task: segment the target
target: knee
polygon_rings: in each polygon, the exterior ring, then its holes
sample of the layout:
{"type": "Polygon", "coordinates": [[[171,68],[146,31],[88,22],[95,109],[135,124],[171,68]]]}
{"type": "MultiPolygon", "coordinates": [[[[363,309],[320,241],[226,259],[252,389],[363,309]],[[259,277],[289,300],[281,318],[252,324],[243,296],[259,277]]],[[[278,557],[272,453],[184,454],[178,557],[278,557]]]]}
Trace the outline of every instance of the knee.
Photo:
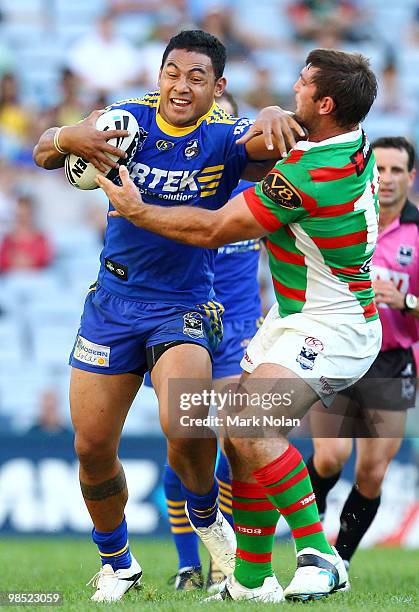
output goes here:
{"type": "Polygon", "coordinates": [[[192,438],[188,439],[172,439],[168,440],[168,453],[170,464],[180,477],[184,471],[191,472],[197,471],[204,472],[208,471],[213,473],[215,468],[216,452],[216,439],[205,439],[192,438]]]}
{"type": "Polygon", "coordinates": [[[387,460],[379,460],[375,461],[369,460],[365,460],[358,465],[356,471],[356,482],[362,495],[369,498],[374,498],[380,495],[382,485],[389,463],[387,460]]]}
{"type": "Polygon", "coordinates": [[[75,444],[74,442],[75,451],[84,470],[89,471],[95,471],[99,468],[102,470],[108,466],[113,464],[117,456],[117,448],[110,444],[108,439],[97,434],[95,435],[89,435],[77,433],[75,437],[75,444]]]}
{"type": "Polygon", "coordinates": [[[317,472],[323,477],[330,477],[339,473],[343,468],[349,457],[351,452],[351,448],[344,445],[338,445],[319,450],[316,449],[314,457],[314,464],[317,472]]]}

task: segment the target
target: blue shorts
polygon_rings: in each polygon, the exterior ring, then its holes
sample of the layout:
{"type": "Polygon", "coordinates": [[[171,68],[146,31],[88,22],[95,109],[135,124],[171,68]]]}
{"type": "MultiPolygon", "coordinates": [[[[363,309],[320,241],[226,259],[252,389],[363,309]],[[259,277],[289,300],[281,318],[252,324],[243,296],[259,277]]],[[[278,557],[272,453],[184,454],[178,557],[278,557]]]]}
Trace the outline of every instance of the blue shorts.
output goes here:
{"type": "Polygon", "coordinates": [[[160,344],[189,343],[201,345],[212,355],[222,338],[222,329],[221,316],[224,308],[216,302],[210,302],[191,308],[186,306],[161,303],[145,303],[123,298],[110,293],[98,285],[94,285],[90,289],[86,299],[78,333],[69,361],[71,366],[92,372],[105,374],[134,373],[142,375],[152,366],[147,358],[149,348],[160,344]]]}
{"type": "Polygon", "coordinates": [[[248,345],[262,323],[264,318],[260,317],[255,319],[225,321],[223,325],[224,331],[222,341],[213,359],[213,379],[217,379],[230,376],[236,376],[242,374],[242,369],[240,365],[241,360],[248,345]]]}

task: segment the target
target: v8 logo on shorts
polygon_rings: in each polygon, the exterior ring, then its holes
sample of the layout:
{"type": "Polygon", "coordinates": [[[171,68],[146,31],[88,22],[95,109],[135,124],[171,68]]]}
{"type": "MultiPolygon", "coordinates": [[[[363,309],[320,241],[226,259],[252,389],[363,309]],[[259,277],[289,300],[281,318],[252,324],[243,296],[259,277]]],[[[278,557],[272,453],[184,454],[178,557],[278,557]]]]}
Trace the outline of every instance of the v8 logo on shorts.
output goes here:
{"type": "Polygon", "coordinates": [[[202,315],[196,312],[189,312],[183,316],[184,323],[183,328],[183,333],[191,337],[196,338],[204,338],[204,333],[202,315]]]}

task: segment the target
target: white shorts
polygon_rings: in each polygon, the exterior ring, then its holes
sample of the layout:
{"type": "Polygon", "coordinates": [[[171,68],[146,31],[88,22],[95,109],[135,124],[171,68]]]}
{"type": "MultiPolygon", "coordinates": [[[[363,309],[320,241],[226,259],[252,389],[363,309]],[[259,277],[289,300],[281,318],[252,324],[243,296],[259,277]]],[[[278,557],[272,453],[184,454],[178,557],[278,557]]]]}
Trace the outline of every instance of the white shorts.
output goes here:
{"type": "Polygon", "coordinates": [[[316,393],[326,406],[330,405],[338,392],[354,383],[366,373],[376,358],[381,346],[382,331],[379,319],[366,323],[350,323],[347,318],[342,323],[342,317],[325,316],[319,317],[301,313],[280,317],[277,304],[274,304],[254,337],[251,341],[241,362],[241,367],[247,372],[251,373],[262,363],[274,363],[289,369],[308,384],[316,393]]]}

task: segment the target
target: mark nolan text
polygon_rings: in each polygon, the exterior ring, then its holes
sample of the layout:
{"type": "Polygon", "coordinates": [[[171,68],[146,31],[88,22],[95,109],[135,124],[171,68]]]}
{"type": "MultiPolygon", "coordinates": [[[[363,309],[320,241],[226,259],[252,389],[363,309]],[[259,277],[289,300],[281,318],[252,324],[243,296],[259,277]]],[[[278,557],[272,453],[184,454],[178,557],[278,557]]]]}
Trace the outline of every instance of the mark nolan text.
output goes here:
{"type": "Polygon", "coordinates": [[[210,415],[204,418],[195,418],[188,415],[182,415],[180,419],[180,423],[182,427],[222,427],[225,425],[228,427],[279,427],[299,427],[301,423],[299,419],[286,417],[283,415],[279,417],[275,417],[271,415],[264,415],[258,416],[254,415],[250,417],[242,417],[238,415],[222,417],[214,415],[210,415]]]}

